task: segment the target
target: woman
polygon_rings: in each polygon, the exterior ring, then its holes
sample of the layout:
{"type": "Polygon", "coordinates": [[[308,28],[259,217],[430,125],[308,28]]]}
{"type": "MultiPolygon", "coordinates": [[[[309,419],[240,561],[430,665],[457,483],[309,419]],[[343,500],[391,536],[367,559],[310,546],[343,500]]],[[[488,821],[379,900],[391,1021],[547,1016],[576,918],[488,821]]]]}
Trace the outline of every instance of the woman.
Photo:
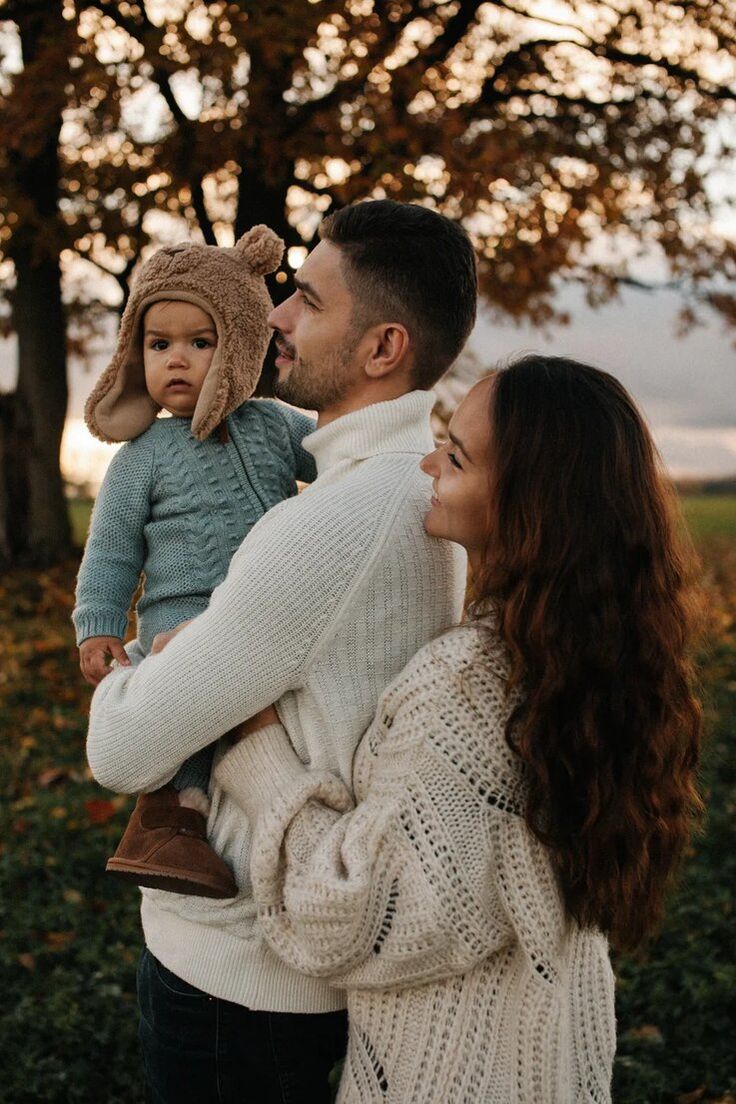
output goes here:
{"type": "Polygon", "coordinates": [[[425,526],[432,535],[459,542],[468,550],[475,599],[467,622],[424,648],[387,690],[353,763],[356,806],[339,778],[303,767],[273,711],[264,711],[217,766],[217,777],[254,821],[252,876],[264,931],[274,951],[303,972],[326,976],[347,991],[351,1037],[338,1100],[431,1104],[572,1104],[608,1101],[615,1042],[614,987],[607,942],[633,949],[658,925],[666,882],[677,865],[700,805],[694,782],[701,723],[686,656],[689,639],[685,565],[651,439],[628,394],[610,375],[568,360],[528,356],[476,385],[452,419],[449,442],[422,461],[435,489],[425,526]]]}

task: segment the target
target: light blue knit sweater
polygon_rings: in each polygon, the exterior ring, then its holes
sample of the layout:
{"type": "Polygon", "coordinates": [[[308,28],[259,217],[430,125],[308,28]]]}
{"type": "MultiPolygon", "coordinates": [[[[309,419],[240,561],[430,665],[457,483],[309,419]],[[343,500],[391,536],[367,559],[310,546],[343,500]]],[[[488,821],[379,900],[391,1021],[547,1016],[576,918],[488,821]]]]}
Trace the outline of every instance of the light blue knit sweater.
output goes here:
{"type": "Polygon", "coordinates": [[[138,639],[144,654],[149,652],[154,636],[200,614],[207,607],[212,590],[225,578],[231,557],[254,524],[273,506],[296,493],[296,480],[312,482],[316,475],[314,458],[301,446],[302,439],[316,429],[314,420],[271,400],[248,400],[226,419],[230,439],[222,444],[215,435],[201,442],[190,434],[191,418],[160,418],[141,436],[123,445],[113,457],[96,500],[78,580],[73,618],[78,644],[89,637],[106,635],[124,638],[130,605],[143,571],[145,578],[143,593],[136,606],[138,639]]]}

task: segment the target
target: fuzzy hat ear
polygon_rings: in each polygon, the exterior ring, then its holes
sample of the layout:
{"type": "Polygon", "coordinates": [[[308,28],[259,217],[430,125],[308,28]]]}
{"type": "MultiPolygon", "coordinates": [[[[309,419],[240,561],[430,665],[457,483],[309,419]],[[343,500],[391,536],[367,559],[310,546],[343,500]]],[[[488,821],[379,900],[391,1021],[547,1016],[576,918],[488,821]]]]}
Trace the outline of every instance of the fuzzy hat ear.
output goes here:
{"type": "Polygon", "coordinates": [[[242,236],[234,247],[236,252],[244,257],[252,271],[257,275],[264,275],[277,269],[281,261],[284,250],[284,243],[272,229],[262,224],[253,227],[242,236]]]}

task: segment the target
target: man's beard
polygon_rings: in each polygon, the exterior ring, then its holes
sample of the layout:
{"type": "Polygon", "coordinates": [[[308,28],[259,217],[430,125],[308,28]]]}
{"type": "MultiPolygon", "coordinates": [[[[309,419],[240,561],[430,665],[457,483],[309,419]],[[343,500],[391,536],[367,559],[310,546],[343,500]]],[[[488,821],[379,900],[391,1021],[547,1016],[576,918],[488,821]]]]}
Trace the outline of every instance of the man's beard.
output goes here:
{"type": "MultiPolygon", "coordinates": [[[[295,406],[320,412],[342,401],[351,389],[355,381],[355,373],[352,362],[357,339],[348,335],[341,346],[319,367],[303,358],[296,358],[288,375],[283,378],[277,377],[273,387],[276,397],[295,406]]],[[[289,346],[289,352],[293,352],[293,348],[289,346]]]]}

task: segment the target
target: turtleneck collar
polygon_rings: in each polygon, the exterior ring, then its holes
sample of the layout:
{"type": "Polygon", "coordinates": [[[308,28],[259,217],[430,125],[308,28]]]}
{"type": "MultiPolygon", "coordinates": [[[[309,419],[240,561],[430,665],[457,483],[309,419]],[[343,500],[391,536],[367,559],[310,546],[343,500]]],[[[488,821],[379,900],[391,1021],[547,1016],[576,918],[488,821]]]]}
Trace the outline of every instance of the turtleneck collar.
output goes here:
{"type": "Polygon", "coordinates": [[[336,419],[304,438],[302,444],[315,458],[319,475],[343,461],[357,461],[379,454],[405,452],[423,455],[433,450],[434,444],[429,418],[436,399],[434,392],[412,391],[396,399],[369,405],[336,419]]]}

